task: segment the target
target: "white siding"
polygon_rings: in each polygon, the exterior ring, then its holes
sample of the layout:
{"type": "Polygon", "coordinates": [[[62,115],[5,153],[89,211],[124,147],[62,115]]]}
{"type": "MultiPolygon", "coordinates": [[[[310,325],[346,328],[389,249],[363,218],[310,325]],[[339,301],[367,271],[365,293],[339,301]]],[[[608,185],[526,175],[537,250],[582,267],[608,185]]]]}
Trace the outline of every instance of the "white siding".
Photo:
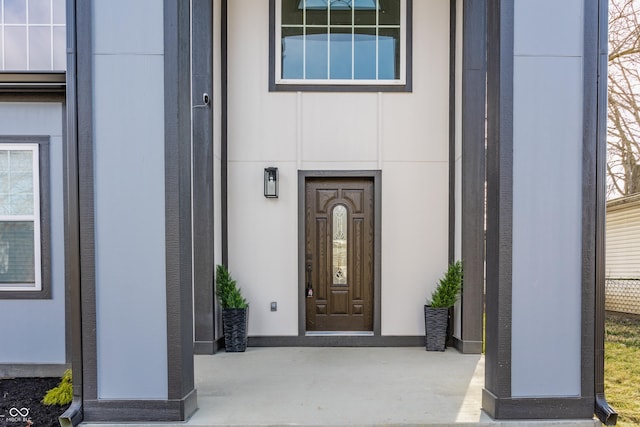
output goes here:
{"type": "Polygon", "coordinates": [[[251,303],[249,335],[297,335],[298,329],[298,177],[297,170],[382,170],[382,335],[423,335],[424,331],[422,305],[447,265],[448,229],[449,0],[417,0],[413,2],[413,91],[409,93],[276,93],[268,91],[268,1],[236,0],[228,3],[228,70],[229,267],[251,303]],[[262,172],[266,166],[278,166],[280,173],[280,199],[267,201],[262,194],[262,172]],[[278,312],[269,312],[269,301],[278,301],[278,312]]]}
{"type": "Polygon", "coordinates": [[[607,208],[606,229],[606,277],[611,278],[640,278],[640,200],[633,203],[607,208]]]}

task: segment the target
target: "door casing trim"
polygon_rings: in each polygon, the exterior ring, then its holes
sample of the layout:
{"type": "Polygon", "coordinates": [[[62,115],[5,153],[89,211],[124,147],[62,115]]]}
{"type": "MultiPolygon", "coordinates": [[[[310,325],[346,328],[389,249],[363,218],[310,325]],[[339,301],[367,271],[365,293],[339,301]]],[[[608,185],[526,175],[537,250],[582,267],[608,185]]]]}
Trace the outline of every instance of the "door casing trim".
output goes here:
{"type": "Polygon", "coordinates": [[[373,337],[381,336],[381,188],[382,170],[298,170],[298,177],[298,303],[298,336],[308,339],[314,337],[306,337],[305,286],[305,225],[306,183],[308,179],[323,178],[355,178],[372,179],[374,188],[374,211],[373,215],[374,229],[374,273],[373,306],[373,337]]]}

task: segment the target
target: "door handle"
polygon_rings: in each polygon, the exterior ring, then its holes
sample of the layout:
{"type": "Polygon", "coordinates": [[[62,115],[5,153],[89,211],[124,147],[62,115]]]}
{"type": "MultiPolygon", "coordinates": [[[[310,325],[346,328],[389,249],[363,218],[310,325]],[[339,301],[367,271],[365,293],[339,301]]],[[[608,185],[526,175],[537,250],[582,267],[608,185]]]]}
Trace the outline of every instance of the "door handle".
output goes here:
{"type": "Polygon", "coordinates": [[[308,263],[306,267],[307,280],[306,289],[306,295],[309,299],[313,297],[313,291],[311,275],[312,271],[312,267],[311,263],[308,263]]]}

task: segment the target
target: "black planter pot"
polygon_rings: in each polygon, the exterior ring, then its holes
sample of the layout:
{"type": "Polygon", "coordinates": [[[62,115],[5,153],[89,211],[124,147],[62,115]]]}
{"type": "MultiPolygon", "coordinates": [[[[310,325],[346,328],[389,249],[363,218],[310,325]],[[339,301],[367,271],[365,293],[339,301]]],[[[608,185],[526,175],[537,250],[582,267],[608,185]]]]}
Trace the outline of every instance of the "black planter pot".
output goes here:
{"type": "Polygon", "coordinates": [[[245,352],[247,345],[247,308],[243,308],[239,309],[223,309],[222,311],[224,335],[225,339],[225,348],[226,352],[245,352]]]}
{"type": "Polygon", "coordinates": [[[426,341],[426,351],[444,351],[446,347],[447,335],[447,329],[449,314],[449,308],[434,308],[424,305],[426,341]]]}

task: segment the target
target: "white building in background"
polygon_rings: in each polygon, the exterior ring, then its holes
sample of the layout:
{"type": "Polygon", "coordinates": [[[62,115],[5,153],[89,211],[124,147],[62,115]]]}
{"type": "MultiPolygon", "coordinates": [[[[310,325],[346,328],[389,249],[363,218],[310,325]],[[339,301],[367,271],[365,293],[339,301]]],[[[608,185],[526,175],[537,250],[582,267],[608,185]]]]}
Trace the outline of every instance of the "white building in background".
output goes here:
{"type": "Polygon", "coordinates": [[[606,271],[606,278],[640,279],[640,195],[637,194],[608,201],[607,206],[607,212],[606,271]]]}
{"type": "Polygon", "coordinates": [[[607,201],[606,234],[606,310],[640,314],[640,194],[633,195],[607,201]]]}
{"type": "Polygon", "coordinates": [[[466,285],[454,319],[454,345],[463,353],[480,353],[486,261],[486,373],[483,408],[496,419],[588,418],[606,406],[593,367],[601,365],[598,285],[603,269],[596,261],[603,239],[596,220],[604,215],[597,160],[603,146],[604,99],[606,38],[596,25],[606,21],[606,1],[435,0],[166,0],[162,1],[66,0],[66,21],[61,0],[3,0],[0,86],[0,317],[16,326],[7,333],[17,346],[0,348],[3,375],[54,374],[70,362],[82,380],[70,416],[92,421],[183,420],[196,409],[192,353],[215,353],[221,344],[221,323],[214,299],[213,270],[216,263],[228,264],[250,302],[249,345],[423,345],[422,305],[450,260],[463,259],[466,285]],[[67,25],[67,70],[61,65],[61,27],[67,25]],[[277,197],[264,197],[269,172],[277,178],[277,197]],[[27,309],[46,319],[45,326],[16,315],[27,309]],[[487,184],[487,237],[484,241],[485,179],[487,184]],[[485,113],[488,118],[488,145],[485,153],[485,113]]]}

